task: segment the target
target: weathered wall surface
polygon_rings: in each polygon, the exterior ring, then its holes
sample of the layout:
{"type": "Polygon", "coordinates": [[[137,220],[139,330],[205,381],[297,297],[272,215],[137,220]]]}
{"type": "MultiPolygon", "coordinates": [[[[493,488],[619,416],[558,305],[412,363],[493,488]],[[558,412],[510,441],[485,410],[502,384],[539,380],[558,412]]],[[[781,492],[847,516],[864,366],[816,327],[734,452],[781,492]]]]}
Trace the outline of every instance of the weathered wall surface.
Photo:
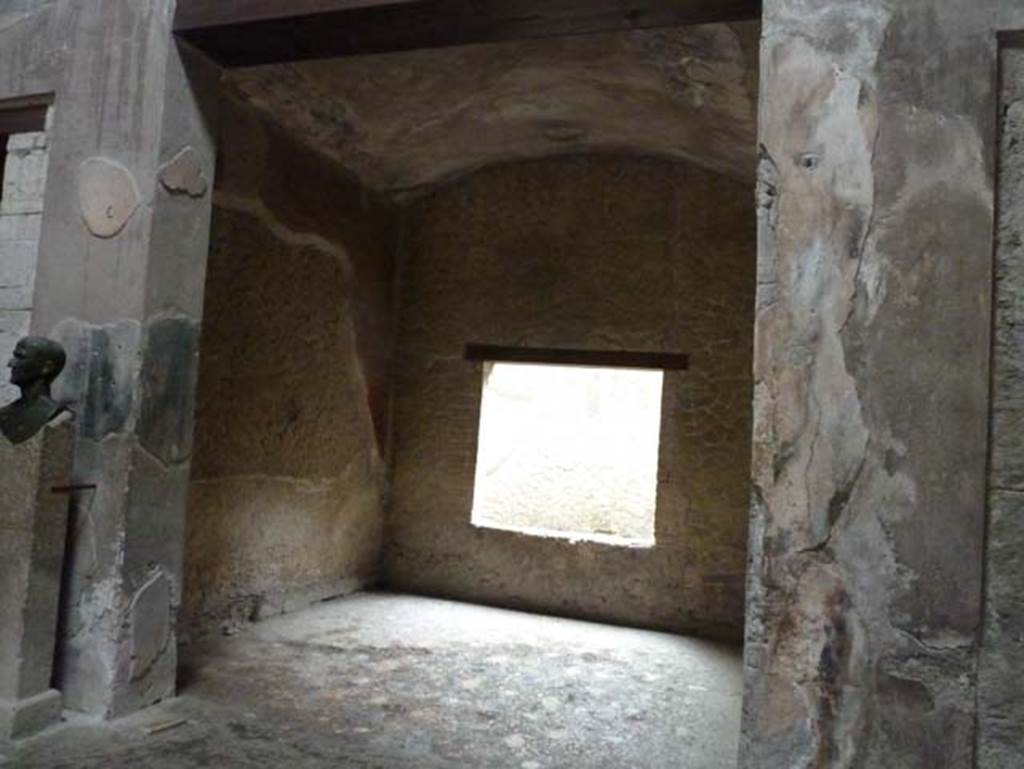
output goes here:
{"type": "MultiPolygon", "coordinates": [[[[42,217],[47,161],[46,132],[31,132],[12,135],[6,139],[6,151],[4,151],[4,138],[0,136],[0,162],[5,166],[0,174],[3,184],[0,194],[0,361],[5,362],[18,339],[28,333],[31,323],[31,312],[42,217]]],[[[8,384],[5,376],[0,388],[0,403],[18,397],[18,389],[8,384]]]]}
{"type": "Polygon", "coordinates": [[[951,0],[900,3],[769,0],[765,4],[760,130],[758,302],[755,355],[754,508],[746,654],[747,688],[741,767],[748,769],[791,767],[971,767],[975,745],[975,665],[981,610],[991,297],[996,38],[990,4],[951,0]]]}
{"type": "Polygon", "coordinates": [[[388,208],[348,179],[330,162],[301,146],[230,97],[221,109],[222,172],[216,196],[208,271],[197,399],[196,452],[190,488],[183,629],[188,634],[286,610],[358,588],[375,577],[379,559],[384,485],[383,445],[392,332],[391,251],[388,208]]]}
{"type": "Polygon", "coordinates": [[[393,494],[386,572],[390,585],[403,589],[574,615],[735,636],[741,627],[746,525],[749,495],[750,365],[754,279],[752,192],[743,185],[687,165],[652,159],[582,156],[493,167],[434,191],[412,207],[403,235],[400,336],[397,355],[393,494]],[[465,343],[688,352],[692,370],[665,376],[655,549],[616,547],[474,527],[470,522],[482,377],[481,366],[461,359],[465,343]]]}
{"type": "Polygon", "coordinates": [[[69,350],[69,364],[55,394],[76,402],[78,434],[75,462],[76,480],[98,484],[95,492],[81,496],[71,523],[70,578],[65,588],[66,621],[60,645],[59,683],[69,707],[109,715],[128,711],[173,694],[176,663],[173,621],[181,595],[181,556],[191,437],[191,401],[208,234],[209,196],[205,191],[215,169],[207,115],[200,106],[206,76],[196,62],[187,70],[169,32],[173,3],[169,0],[55,0],[51,2],[20,2],[0,13],[0,100],[52,99],[53,109],[48,132],[48,164],[32,309],[31,332],[59,338],[69,350]],[[188,166],[165,180],[164,173],[182,156],[188,166]]]}
{"type": "Polygon", "coordinates": [[[979,769],[1007,769],[1024,765],[1024,683],[1020,674],[1024,667],[1024,498],[1024,46],[1006,47],[1001,54],[1001,115],[998,173],[995,310],[993,354],[991,446],[989,478],[989,515],[986,566],[986,613],[979,672],[979,769]]]}

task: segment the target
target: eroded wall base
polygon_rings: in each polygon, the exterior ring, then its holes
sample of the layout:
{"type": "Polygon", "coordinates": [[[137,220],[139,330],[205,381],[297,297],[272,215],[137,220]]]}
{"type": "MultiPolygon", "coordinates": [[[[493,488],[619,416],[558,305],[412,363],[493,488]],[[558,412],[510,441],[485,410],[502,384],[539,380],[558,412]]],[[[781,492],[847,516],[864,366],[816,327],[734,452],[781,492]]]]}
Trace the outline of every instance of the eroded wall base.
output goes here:
{"type": "Polygon", "coordinates": [[[0,464],[9,474],[0,490],[0,742],[33,734],[59,721],[62,705],[61,693],[50,688],[58,623],[58,606],[66,537],[68,496],[53,489],[68,484],[72,469],[74,430],[72,415],[65,413],[29,440],[13,446],[0,435],[0,464]]]}

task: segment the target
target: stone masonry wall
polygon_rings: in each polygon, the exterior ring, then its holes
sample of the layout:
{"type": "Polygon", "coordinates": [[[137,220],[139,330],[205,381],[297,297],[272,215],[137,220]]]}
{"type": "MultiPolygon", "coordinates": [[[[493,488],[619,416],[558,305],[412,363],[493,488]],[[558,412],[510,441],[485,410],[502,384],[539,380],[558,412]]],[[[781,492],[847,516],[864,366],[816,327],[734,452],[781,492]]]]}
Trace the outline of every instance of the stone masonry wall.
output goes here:
{"type": "Polygon", "coordinates": [[[216,194],[200,355],[195,458],[190,488],[183,630],[193,635],[344,594],[372,581],[377,572],[383,523],[384,465],[382,460],[390,338],[390,246],[387,209],[327,161],[289,138],[230,96],[221,109],[222,173],[216,194]]]}
{"type": "MultiPolygon", "coordinates": [[[[5,362],[17,341],[29,331],[42,218],[43,202],[48,157],[45,131],[10,135],[6,142],[6,155],[0,145],[0,161],[4,166],[2,174],[3,186],[0,196],[0,362],[5,362]]],[[[3,375],[0,385],[0,404],[18,396],[18,392],[3,375]]]]}
{"type": "Polygon", "coordinates": [[[396,360],[394,473],[386,568],[387,582],[395,588],[570,615],[738,638],[742,625],[749,481],[754,225],[749,188],[682,163],[645,158],[581,156],[495,166],[432,191],[411,206],[402,239],[400,339],[396,360]],[[463,360],[463,346],[467,343],[683,352],[691,354],[691,370],[665,374],[654,548],[626,547],[477,527],[470,524],[483,366],[463,360]]]}

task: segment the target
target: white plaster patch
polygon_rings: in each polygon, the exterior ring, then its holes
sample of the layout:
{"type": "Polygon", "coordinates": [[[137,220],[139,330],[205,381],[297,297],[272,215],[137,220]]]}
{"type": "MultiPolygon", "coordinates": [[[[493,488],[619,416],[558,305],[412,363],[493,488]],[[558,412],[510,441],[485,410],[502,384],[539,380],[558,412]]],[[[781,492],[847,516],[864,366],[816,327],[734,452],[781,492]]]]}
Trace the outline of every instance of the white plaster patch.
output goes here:
{"type": "Polygon", "coordinates": [[[121,232],[141,202],[135,178],[128,169],[109,159],[96,157],[86,160],[81,166],[79,172],[79,200],[83,220],[88,230],[98,238],[112,238],[121,232]]]}

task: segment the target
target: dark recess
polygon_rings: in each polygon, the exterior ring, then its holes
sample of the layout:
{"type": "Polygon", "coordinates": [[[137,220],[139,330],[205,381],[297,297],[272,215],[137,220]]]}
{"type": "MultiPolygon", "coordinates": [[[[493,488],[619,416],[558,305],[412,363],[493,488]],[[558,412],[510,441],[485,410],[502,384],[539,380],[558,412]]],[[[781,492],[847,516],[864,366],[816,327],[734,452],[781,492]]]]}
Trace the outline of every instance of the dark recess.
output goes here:
{"type": "Polygon", "coordinates": [[[229,67],[512,40],[756,19],[760,18],[762,0],[292,0],[180,0],[175,21],[175,32],[222,65],[229,67]]]}
{"type": "Polygon", "coordinates": [[[0,105],[0,136],[5,140],[7,135],[21,133],[42,131],[45,127],[48,106],[43,104],[26,107],[22,107],[11,109],[5,109],[0,105]]]}

